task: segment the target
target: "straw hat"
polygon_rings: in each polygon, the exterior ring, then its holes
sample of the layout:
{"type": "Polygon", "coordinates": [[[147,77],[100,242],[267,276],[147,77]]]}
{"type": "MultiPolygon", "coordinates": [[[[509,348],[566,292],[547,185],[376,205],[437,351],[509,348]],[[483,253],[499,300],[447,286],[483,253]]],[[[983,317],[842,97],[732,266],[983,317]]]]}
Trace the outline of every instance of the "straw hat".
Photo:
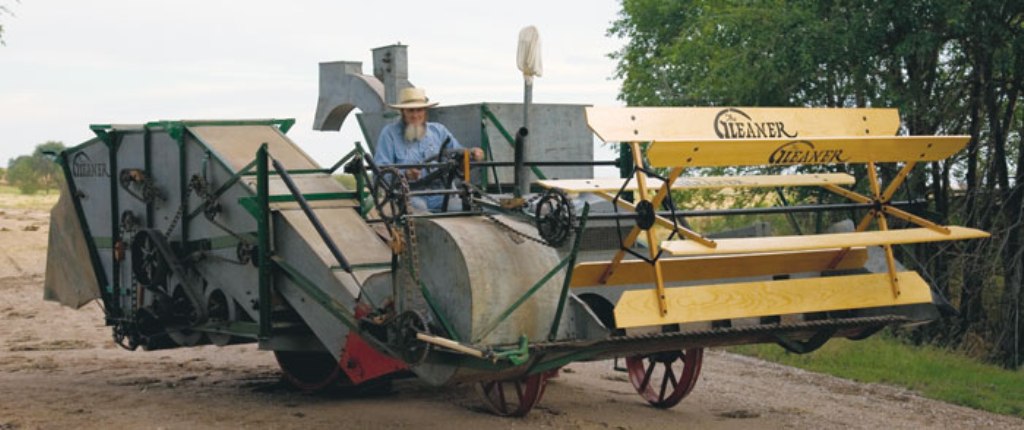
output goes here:
{"type": "Polygon", "coordinates": [[[400,91],[397,104],[389,104],[388,106],[394,109],[430,108],[438,105],[438,102],[431,103],[427,97],[424,89],[412,87],[404,88],[400,91]]]}

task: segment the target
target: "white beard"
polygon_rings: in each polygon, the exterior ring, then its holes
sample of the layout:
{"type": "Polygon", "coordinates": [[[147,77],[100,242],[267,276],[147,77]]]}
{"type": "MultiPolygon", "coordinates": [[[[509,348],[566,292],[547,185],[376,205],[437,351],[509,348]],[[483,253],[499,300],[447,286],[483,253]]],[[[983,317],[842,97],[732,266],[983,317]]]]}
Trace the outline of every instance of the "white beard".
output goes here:
{"type": "Polygon", "coordinates": [[[404,137],[406,141],[411,142],[417,141],[423,139],[427,130],[423,124],[406,124],[404,132],[404,137]]]}

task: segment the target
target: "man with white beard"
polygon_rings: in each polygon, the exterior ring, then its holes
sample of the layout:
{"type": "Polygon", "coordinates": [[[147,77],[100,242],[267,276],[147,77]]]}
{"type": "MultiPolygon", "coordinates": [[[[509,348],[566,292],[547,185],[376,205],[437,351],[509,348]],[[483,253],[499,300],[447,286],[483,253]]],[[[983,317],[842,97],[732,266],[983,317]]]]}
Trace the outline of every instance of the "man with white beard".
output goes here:
{"type": "MultiPolygon", "coordinates": [[[[438,102],[430,102],[423,89],[410,87],[400,90],[398,103],[389,106],[400,111],[400,120],[382,127],[374,156],[375,162],[381,166],[393,164],[419,164],[438,157],[442,145],[447,140],[446,150],[463,149],[457,140],[443,124],[426,121],[428,108],[436,106],[438,102]]],[[[413,197],[410,202],[414,210],[436,212],[441,211],[444,199],[443,195],[413,197]]],[[[411,183],[424,175],[422,169],[416,168],[404,169],[404,174],[411,183]]],[[[483,151],[479,148],[470,148],[470,156],[472,160],[483,160],[483,151]]],[[[450,208],[462,207],[458,198],[453,196],[448,203],[450,208]]]]}

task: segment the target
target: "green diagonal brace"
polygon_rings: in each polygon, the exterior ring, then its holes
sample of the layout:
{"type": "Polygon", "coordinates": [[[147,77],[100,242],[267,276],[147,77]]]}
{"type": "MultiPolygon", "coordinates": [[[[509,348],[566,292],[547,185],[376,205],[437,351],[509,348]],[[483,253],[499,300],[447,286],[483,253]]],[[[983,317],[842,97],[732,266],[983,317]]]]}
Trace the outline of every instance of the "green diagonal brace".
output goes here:
{"type": "Polygon", "coordinates": [[[548,340],[552,341],[556,338],[558,327],[559,327],[567,298],[577,255],[581,244],[589,213],[590,206],[589,203],[585,203],[582,214],[579,228],[576,235],[572,249],[567,257],[569,260],[555,316],[548,335],[548,340]]]}
{"type": "MultiPolygon", "coordinates": [[[[515,140],[511,134],[505,129],[501,123],[485,103],[482,107],[482,111],[484,115],[496,128],[503,136],[513,149],[515,145],[515,140]]],[[[547,178],[537,166],[530,166],[531,170],[537,178],[543,180],[547,178]]]]}
{"type": "MultiPolygon", "coordinates": [[[[217,199],[232,186],[240,180],[243,175],[245,175],[253,169],[256,165],[256,160],[254,159],[231,177],[213,193],[210,196],[215,200],[217,199]]],[[[187,215],[186,219],[190,220],[199,214],[204,209],[201,205],[187,215]]]]}
{"type": "Polygon", "coordinates": [[[489,334],[519,307],[537,291],[560,270],[570,262],[570,259],[575,259],[572,254],[561,260],[552,270],[547,273],[538,281],[522,296],[508,308],[494,321],[484,330],[474,343],[478,343],[489,334]]]}

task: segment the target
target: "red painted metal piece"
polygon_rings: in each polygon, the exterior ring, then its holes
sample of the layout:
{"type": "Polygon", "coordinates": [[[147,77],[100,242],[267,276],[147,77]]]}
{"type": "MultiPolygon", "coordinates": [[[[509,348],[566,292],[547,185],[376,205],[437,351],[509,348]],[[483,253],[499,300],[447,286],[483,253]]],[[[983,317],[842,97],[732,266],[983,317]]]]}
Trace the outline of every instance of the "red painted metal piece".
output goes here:
{"type": "MultiPolygon", "coordinates": [[[[341,368],[354,384],[358,384],[390,374],[408,370],[408,366],[403,362],[379,352],[370,345],[360,336],[354,332],[350,331],[347,336],[345,348],[339,363],[341,368]]],[[[361,318],[367,314],[369,310],[365,305],[356,306],[355,315],[356,319],[361,318]]]]}

